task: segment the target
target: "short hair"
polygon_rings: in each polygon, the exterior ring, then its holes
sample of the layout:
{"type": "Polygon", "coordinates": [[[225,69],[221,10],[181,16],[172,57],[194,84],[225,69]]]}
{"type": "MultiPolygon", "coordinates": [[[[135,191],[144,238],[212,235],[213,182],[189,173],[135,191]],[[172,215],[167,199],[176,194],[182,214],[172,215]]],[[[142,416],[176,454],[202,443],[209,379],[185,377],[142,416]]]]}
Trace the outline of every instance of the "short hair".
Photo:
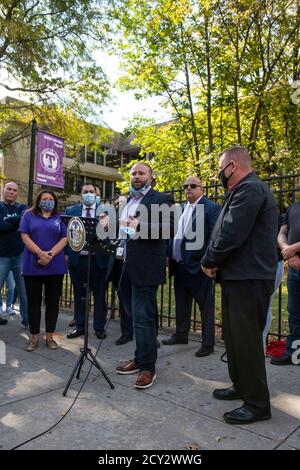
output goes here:
{"type": "Polygon", "coordinates": [[[80,188],[80,195],[82,192],[84,187],[87,186],[93,186],[93,187],[95,191],[96,194],[96,188],[95,184],[86,182],[87,183],[82,184],[80,188]]]}
{"type": "Polygon", "coordinates": [[[148,163],[142,161],[138,161],[140,162],[137,162],[131,167],[130,172],[134,166],[141,164],[147,167],[149,170],[151,176],[153,175],[153,171],[151,167],[148,163]]]}
{"type": "Polygon", "coordinates": [[[252,165],[252,160],[250,155],[248,151],[245,147],[239,145],[235,145],[224,150],[219,156],[219,158],[226,155],[230,160],[233,160],[238,162],[243,166],[251,167],[252,165]]]}

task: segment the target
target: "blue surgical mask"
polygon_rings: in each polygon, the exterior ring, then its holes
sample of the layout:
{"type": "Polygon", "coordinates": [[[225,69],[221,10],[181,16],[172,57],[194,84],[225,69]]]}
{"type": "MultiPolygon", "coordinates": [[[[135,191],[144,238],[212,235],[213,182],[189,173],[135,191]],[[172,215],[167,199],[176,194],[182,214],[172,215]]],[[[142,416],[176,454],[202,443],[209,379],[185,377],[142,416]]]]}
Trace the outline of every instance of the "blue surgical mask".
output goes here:
{"type": "Polygon", "coordinates": [[[54,209],[55,205],[55,201],[53,200],[41,200],[39,203],[39,208],[44,211],[46,212],[50,212],[54,209]]]}
{"type": "Polygon", "coordinates": [[[83,201],[85,205],[90,206],[91,206],[95,203],[96,197],[94,193],[84,193],[82,196],[83,201]]]}
{"type": "Polygon", "coordinates": [[[134,189],[131,184],[129,191],[131,195],[132,194],[134,197],[138,197],[142,195],[143,195],[143,191],[149,186],[149,183],[146,183],[144,186],[138,189],[134,189]]]}
{"type": "Polygon", "coordinates": [[[101,198],[101,197],[97,195],[95,199],[96,199],[96,204],[100,204],[101,198]]]}

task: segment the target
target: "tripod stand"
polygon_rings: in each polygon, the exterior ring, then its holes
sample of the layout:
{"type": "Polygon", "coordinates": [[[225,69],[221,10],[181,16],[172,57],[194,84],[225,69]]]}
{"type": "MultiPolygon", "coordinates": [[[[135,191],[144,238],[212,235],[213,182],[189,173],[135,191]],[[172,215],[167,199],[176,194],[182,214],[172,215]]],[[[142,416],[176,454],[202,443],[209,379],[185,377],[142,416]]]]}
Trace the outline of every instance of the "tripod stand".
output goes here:
{"type": "MultiPolygon", "coordinates": [[[[111,389],[115,388],[104,370],[95,356],[92,352],[88,344],[88,331],[89,301],[90,279],[92,252],[97,241],[95,241],[95,226],[97,222],[95,219],[86,218],[80,217],[81,222],[84,224],[87,236],[87,240],[85,246],[88,250],[87,278],[85,286],[86,290],[84,299],[85,305],[85,315],[84,338],[84,343],[83,348],[80,349],[80,355],[74,367],[69,379],[63,392],[63,396],[66,396],[68,390],[76,373],[76,379],[80,379],[80,373],[83,365],[86,360],[88,361],[98,369],[108,383],[111,389]]],[[[62,216],[66,224],[73,218],[69,216],[62,216]]]]}

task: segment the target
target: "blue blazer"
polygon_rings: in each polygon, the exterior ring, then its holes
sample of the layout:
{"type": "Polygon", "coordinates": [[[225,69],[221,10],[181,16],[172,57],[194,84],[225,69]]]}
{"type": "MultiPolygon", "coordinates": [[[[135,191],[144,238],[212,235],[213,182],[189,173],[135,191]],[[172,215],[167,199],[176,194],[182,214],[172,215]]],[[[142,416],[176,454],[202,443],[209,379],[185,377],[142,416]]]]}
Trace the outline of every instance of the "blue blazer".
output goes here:
{"type": "MultiPolygon", "coordinates": [[[[80,252],[75,252],[67,245],[66,249],[66,253],[69,259],[69,265],[72,269],[76,269],[78,266],[80,258],[80,252]]],[[[67,215],[81,217],[82,215],[83,204],[78,204],[66,208],[65,213],[67,215]]],[[[97,254],[95,254],[97,264],[100,269],[106,269],[108,265],[109,261],[109,256],[97,254]]],[[[99,206],[100,205],[96,205],[96,213],[99,206]]]]}
{"type": "MultiPolygon", "coordinates": [[[[181,254],[182,260],[187,270],[192,274],[198,274],[201,270],[201,260],[205,253],[212,233],[213,228],[219,215],[221,211],[221,206],[212,201],[205,196],[203,196],[198,203],[204,205],[204,243],[202,248],[198,250],[186,250],[186,242],[190,242],[193,240],[187,240],[184,236],[181,246],[181,254]]],[[[173,240],[170,240],[168,253],[170,258],[169,275],[172,276],[174,272],[173,265],[171,257],[172,253],[173,240]]],[[[194,232],[196,228],[196,215],[197,214],[193,213],[192,220],[192,228],[194,232]]],[[[183,203],[182,205],[183,209],[187,203],[183,203]]]]}

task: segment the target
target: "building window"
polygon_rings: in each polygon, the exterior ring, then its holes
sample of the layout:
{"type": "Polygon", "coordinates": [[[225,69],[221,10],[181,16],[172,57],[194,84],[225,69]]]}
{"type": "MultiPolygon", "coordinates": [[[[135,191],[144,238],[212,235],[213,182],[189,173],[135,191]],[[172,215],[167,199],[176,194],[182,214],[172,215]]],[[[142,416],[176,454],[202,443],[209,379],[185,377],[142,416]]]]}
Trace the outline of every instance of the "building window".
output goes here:
{"type": "Polygon", "coordinates": [[[104,165],[104,155],[102,151],[98,150],[96,152],[96,164],[100,165],[104,165]]]}
{"type": "Polygon", "coordinates": [[[112,199],[114,195],[114,183],[115,182],[106,180],[105,183],[105,191],[104,198],[108,199],[112,199]]]}
{"type": "Polygon", "coordinates": [[[90,149],[87,149],[87,156],[86,160],[89,164],[90,163],[94,164],[95,162],[95,158],[94,151],[90,149]]]}
{"type": "Polygon", "coordinates": [[[121,167],[121,156],[118,150],[116,149],[107,149],[105,150],[106,162],[106,166],[112,168],[117,168],[117,169],[121,167]]]}

